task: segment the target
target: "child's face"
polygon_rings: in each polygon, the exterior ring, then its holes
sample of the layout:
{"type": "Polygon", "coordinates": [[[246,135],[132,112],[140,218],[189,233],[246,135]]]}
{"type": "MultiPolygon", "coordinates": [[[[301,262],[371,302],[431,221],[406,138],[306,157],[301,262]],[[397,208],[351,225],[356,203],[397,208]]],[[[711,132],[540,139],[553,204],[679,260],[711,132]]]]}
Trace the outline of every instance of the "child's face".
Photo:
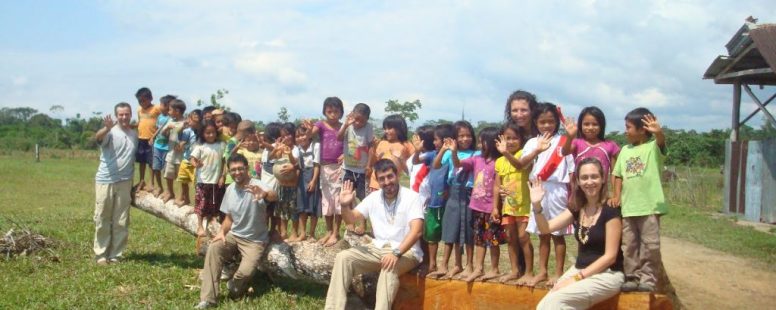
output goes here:
{"type": "Polygon", "coordinates": [[[280,135],[281,142],[290,147],[293,147],[295,142],[294,135],[291,133],[285,130],[281,130],[281,137],[280,135]]]}
{"type": "Polygon", "coordinates": [[[503,134],[507,145],[507,150],[511,153],[513,154],[520,150],[521,142],[521,138],[515,131],[511,129],[506,129],[503,134]]]}
{"type": "Polygon", "coordinates": [[[204,131],[204,136],[205,142],[209,143],[213,143],[216,141],[217,137],[217,130],[215,127],[211,126],[207,126],[204,131]]]}
{"type": "Polygon", "coordinates": [[[600,170],[598,166],[592,163],[589,163],[584,165],[579,168],[578,185],[583,191],[588,198],[592,198],[597,197],[601,194],[601,190],[604,182],[604,179],[600,170]]]}
{"type": "Polygon", "coordinates": [[[140,106],[144,108],[146,108],[152,105],[152,100],[154,98],[150,95],[148,96],[140,97],[138,100],[140,106]]]}
{"type": "Polygon", "coordinates": [[[632,122],[626,121],[625,126],[625,135],[628,142],[633,145],[638,145],[642,143],[647,140],[647,136],[646,131],[643,127],[638,129],[632,122]]]}
{"type": "Polygon", "coordinates": [[[342,114],[343,114],[340,110],[334,107],[328,106],[324,108],[324,114],[327,120],[330,121],[336,121],[342,118],[342,114]]]}
{"type": "MultiPolygon", "coordinates": [[[[237,128],[238,126],[238,124],[229,124],[231,125],[227,126],[229,129],[229,133],[227,134],[234,135],[238,134],[237,128]]],[[[244,135],[242,135],[237,139],[244,137],[244,135]]]]}
{"type": "Polygon", "coordinates": [[[198,115],[195,113],[190,113],[188,119],[188,126],[191,128],[198,128],[200,124],[200,120],[198,115]]]}
{"type": "Polygon", "coordinates": [[[175,109],[170,109],[169,111],[170,115],[172,118],[177,120],[181,118],[182,117],[182,113],[179,110],[175,109]]]}
{"type": "Polygon", "coordinates": [[[356,128],[361,128],[365,126],[368,120],[369,119],[365,116],[359,113],[354,113],[353,115],[354,121],[353,126],[356,128]]]}
{"type": "Polygon", "coordinates": [[[211,121],[213,117],[212,116],[211,112],[207,112],[203,114],[203,117],[204,121],[211,121]]]}
{"type": "Polygon", "coordinates": [[[297,132],[296,137],[295,135],[296,143],[296,144],[304,147],[310,146],[309,145],[311,141],[310,137],[305,133],[297,132]]]}
{"type": "Polygon", "coordinates": [[[460,128],[457,133],[457,137],[456,140],[458,149],[464,150],[465,149],[470,149],[473,139],[473,135],[471,131],[470,132],[468,128],[460,128]]]}
{"type": "Polygon", "coordinates": [[[587,114],[583,116],[581,127],[584,138],[589,141],[592,140],[597,140],[599,134],[601,130],[600,125],[596,118],[592,114],[587,114]]]}
{"type": "Polygon", "coordinates": [[[396,129],[392,128],[382,128],[384,129],[384,133],[386,140],[390,142],[394,142],[398,140],[398,137],[396,129]]]}
{"type": "Polygon", "coordinates": [[[552,112],[545,112],[538,116],[536,122],[537,128],[542,134],[547,133],[553,134],[557,128],[557,125],[553,116],[552,112]]]}
{"type": "Polygon", "coordinates": [[[434,137],[433,144],[436,150],[440,150],[442,147],[444,143],[444,141],[441,137],[436,134],[434,134],[434,137]]]}
{"type": "Polygon", "coordinates": [[[224,126],[223,121],[223,115],[219,115],[215,116],[215,123],[218,129],[222,128],[224,126]]]}
{"type": "Polygon", "coordinates": [[[259,144],[258,137],[254,134],[249,134],[244,137],[243,142],[243,143],[245,147],[248,151],[255,152],[259,150],[259,144]]]}
{"type": "Polygon", "coordinates": [[[518,126],[526,128],[530,126],[531,117],[531,113],[529,103],[525,100],[520,99],[518,100],[513,100],[510,105],[510,115],[512,120],[518,124],[518,126]]]}
{"type": "Polygon", "coordinates": [[[168,114],[170,109],[169,108],[169,104],[160,104],[159,108],[161,113],[161,114],[166,115],[168,114]]]}

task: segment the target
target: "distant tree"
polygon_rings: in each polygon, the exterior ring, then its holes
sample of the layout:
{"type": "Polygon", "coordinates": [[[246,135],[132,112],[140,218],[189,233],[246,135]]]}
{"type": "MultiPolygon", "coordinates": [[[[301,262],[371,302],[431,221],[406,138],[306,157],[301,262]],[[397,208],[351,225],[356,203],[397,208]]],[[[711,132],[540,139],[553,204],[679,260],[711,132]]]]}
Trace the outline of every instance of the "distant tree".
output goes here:
{"type": "Polygon", "coordinates": [[[290,118],[290,116],[286,107],[281,107],[280,110],[277,115],[278,115],[278,121],[283,122],[289,122],[290,118]]]}
{"type": "Polygon", "coordinates": [[[201,106],[206,104],[211,105],[217,108],[217,109],[221,109],[225,111],[231,111],[231,108],[227,106],[220,100],[230,93],[227,89],[218,89],[215,93],[211,94],[209,103],[206,103],[204,100],[200,99],[197,100],[197,106],[201,106]]]}
{"type": "Polygon", "coordinates": [[[453,122],[448,120],[442,119],[438,119],[436,120],[427,120],[427,121],[423,123],[423,125],[434,126],[445,124],[452,124],[453,122]]]}
{"type": "Polygon", "coordinates": [[[398,114],[402,116],[408,123],[412,123],[420,117],[416,111],[423,107],[420,100],[415,100],[410,102],[406,100],[403,104],[398,102],[400,101],[393,99],[386,101],[386,105],[384,110],[386,114],[398,114]]]}
{"type": "Polygon", "coordinates": [[[476,134],[478,135],[481,130],[487,127],[495,127],[499,128],[503,125],[502,124],[501,122],[478,121],[474,129],[475,129],[476,134]]]}

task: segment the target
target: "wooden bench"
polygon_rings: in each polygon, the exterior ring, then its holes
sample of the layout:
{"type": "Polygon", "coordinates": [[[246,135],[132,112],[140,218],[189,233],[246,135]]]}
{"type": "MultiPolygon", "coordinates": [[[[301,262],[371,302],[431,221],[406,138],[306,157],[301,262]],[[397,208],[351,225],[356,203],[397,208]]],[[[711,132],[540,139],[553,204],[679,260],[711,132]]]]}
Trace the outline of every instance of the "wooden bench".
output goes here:
{"type": "MultiPolygon", "coordinates": [[[[401,284],[393,308],[398,309],[481,309],[535,309],[537,304],[549,291],[545,288],[535,288],[490,282],[480,282],[468,283],[456,280],[442,280],[419,278],[411,272],[400,277],[401,284]]],[[[673,305],[670,299],[665,295],[650,293],[622,293],[596,305],[591,309],[673,309],[673,305]]]]}

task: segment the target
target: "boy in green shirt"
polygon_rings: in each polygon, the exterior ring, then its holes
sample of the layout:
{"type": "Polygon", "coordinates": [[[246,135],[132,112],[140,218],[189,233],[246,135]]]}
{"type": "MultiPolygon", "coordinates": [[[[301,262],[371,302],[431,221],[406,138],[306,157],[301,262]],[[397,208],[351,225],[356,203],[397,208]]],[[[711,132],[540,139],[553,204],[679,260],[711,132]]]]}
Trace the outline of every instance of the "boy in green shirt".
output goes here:
{"type": "Polygon", "coordinates": [[[615,206],[622,205],[623,226],[622,241],[626,281],[622,288],[623,291],[654,291],[656,284],[656,273],[661,261],[659,229],[659,216],[667,213],[667,206],[661,184],[660,174],[663,169],[666,152],[665,136],[655,116],[647,108],[637,108],[628,113],[625,118],[625,134],[629,144],[622,148],[613,171],[614,178],[614,194],[609,204],[615,206]]]}

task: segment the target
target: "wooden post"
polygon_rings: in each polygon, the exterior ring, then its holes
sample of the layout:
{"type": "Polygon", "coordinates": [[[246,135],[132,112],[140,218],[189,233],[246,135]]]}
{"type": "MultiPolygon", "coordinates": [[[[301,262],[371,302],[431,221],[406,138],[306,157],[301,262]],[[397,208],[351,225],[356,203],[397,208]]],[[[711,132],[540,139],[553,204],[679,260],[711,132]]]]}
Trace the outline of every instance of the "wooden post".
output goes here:
{"type": "Polygon", "coordinates": [[[39,144],[36,144],[35,147],[35,156],[36,162],[40,162],[40,155],[39,148],[39,144]]]}
{"type": "Polygon", "coordinates": [[[741,82],[737,80],[734,84],[733,102],[732,113],[731,142],[739,142],[739,128],[740,116],[741,94],[741,82]]]}

